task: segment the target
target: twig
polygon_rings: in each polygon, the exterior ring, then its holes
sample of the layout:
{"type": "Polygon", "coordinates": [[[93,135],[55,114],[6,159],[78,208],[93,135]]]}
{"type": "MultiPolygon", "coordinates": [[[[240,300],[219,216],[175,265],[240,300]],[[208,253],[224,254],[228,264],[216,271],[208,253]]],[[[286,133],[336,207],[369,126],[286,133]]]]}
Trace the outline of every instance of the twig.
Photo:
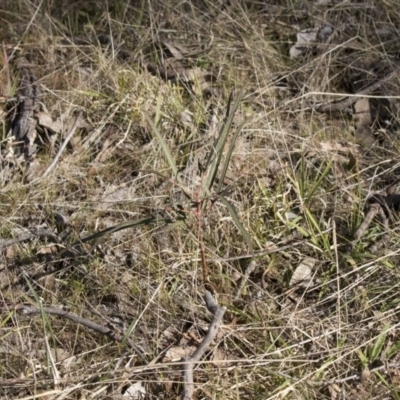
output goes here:
{"type": "Polygon", "coordinates": [[[186,357],[181,360],[185,362],[184,369],[184,389],[182,395],[182,400],[191,400],[193,395],[194,389],[193,373],[194,363],[198,362],[207,350],[214,338],[222,322],[223,316],[226,310],[226,306],[219,307],[217,303],[209,291],[205,291],[205,301],[207,309],[213,314],[213,318],[209,326],[208,332],[194,353],[190,357],[186,357]]]}
{"type": "Polygon", "coordinates": [[[376,242],[375,244],[371,246],[369,250],[371,253],[375,253],[382,247],[386,244],[389,238],[388,234],[389,226],[389,220],[383,208],[381,206],[378,215],[381,221],[384,228],[384,233],[381,239],[377,241],[376,242]]]}
{"type": "Polygon", "coordinates": [[[355,240],[358,241],[364,234],[366,230],[367,230],[375,216],[379,214],[381,207],[379,203],[372,203],[369,209],[362,222],[357,229],[354,235],[355,240]]]}
{"type": "MultiPolygon", "coordinates": [[[[361,374],[359,373],[355,373],[355,374],[342,378],[333,379],[326,381],[314,382],[316,381],[308,381],[308,383],[314,386],[327,385],[339,384],[342,383],[355,380],[361,380],[361,374]]],[[[370,373],[385,370],[395,369],[399,368],[400,364],[399,362],[394,362],[392,363],[384,363],[384,364],[374,368],[370,368],[370,373]]]]}
{"type": "Polygon", "coordinates": [[[356,93],[356,96],[351,96],[344,100],[340,101],[336,103],[332,103],[324,104],[317,108],[317,111],[322,112],[326,112],[343,111],[345,110],[359,99],[363,95],[367,95],[377,89],[381,87],[384,82],[398,76],[399,72],[399,66],[395,66],[393,71],[377,81],[369,85],[356,93]]]}
{"type": "Polygon", "coordinates": [[[126,341],[127,344],[142,357],[144,356],[144,351],[127,338],[121,333],[114,330],[108,327],[101,325],[82,317],[58,307],[39,307],[31,305],[19,304],[9,304],[6,306],[0,307],[0,312],[14,310],[19,312],[24,315],[31,315],[40,314],[43,312],[50,315],[54,315],[65,318],[89,328],[95,331],[103,334],[118,342],[126,341]]]}
{"type": "Polygon", "coordinates": [[[29,240],[35,237],[49,237],[54,239],[58,241],[57,235],[51,231],[46,229],[40,229],[35,232],[24,233],[16,238],[12,239],[0,239],[0,251],[5,248],[13,244],[22,242],[23,241],[29,240]]]}
{"type": "Polygon", "coordinates": [[[54,168],[58,161],[61,155],[77,129],[82,115],[82,111],[79,111],[76,115],[74,123],[70,130],[70,131],[62,144],[59,149],[53,161],[44,173],[40,179],[42,179],[48,175],[50,171],[54,168]]]}

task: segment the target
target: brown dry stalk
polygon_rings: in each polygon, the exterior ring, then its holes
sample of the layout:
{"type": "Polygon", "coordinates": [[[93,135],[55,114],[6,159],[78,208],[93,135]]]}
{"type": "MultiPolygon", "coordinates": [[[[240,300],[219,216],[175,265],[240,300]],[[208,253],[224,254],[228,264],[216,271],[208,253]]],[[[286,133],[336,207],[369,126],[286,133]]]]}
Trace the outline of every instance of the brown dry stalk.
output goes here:
{"type": "Polygon", "coordinates": [[[25,233],[13,239],[0,239],[0,251],[9,246],[18,243],[37,237],[49,237],[57,241],[58,241],[58,238],[56,234],[50,230],[46,229],[38,229],[38,230],[30,232],[25,233]]]}
{"type": "Polygon", "coordinates": [[[184,367],[184,389],[182,395],[182,400],[191,400],[193,396],[194,388],[193,372],[194,364],[200,360],[211,344],[220,326],[221,326],[223,317],[226,310],[226,306],[219,307],[216,301],[213,297],[210,292],[206,291],[204,298],[207,309],[213,314],[213,318],[209,326],[208,332],[194,353],[189,357],[184,357],[181,361],[185,362],[184,367]]]}
{"type": "Polygon", "coordinates": [[[370,207],[362,222],[357,229],[354,235],[356,241],[358,241],[364,234],[366,230],[367,230],[375,216],[379,214],[381,208],[380,204],[376,203],[372,203],[370,207]]]}
{"type": "Polygon", "coordinates": [[[389,220],[385,213],[384,208],[380,207],[378,214],[384,228],[385,228],[385,232],[380,240],[379,240],[373,245],[369,249],[371,253],[376,253],[379,249],[385,245],[389,238],[387,232],[389,228],[389,220]]]}
{"type": "Polygon", "coordinates": [[[354,235],[354,243],[361,239],[361,238],[372,222],[377,215],[383,226],[385,231],[381,238],[372,245],[368,250],[372,253],[376,253],[379,249],[385,245],[388,240],[389,219],[386,214],[385,210],[390,214],[390,210],[388,206],[388,200],[389,196],[385,198],[383,204],[378,201],[374,202],[370,205],[367,213],[364,218],[362,222],[357,229],[354,235]]]}

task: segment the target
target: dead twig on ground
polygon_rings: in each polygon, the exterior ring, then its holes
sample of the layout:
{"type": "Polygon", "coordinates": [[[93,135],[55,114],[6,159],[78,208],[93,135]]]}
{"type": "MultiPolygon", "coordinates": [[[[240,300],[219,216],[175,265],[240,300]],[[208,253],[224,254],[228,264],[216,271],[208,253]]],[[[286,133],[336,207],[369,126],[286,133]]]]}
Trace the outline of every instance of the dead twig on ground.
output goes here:
{"type": "Polygon", "coordinates": [[[380,240],[376,241],[370,248],[371,253],[374,253],[384,246],[388,240],[389,218],[392,214],[393,211],[399,211],[400,205],[400,195],[395,193],[394,192],[397,185],[391,185],[386,190],[386,195],[375,195],[368,199],[368,206],[366,215],[354,234],[354,244],[359,241],[369,227],[376,216],[378,217],[384,228],[385,232],[380,240]]]}
{"type": "Polygon", "coordinates": [[[363,89],[359,91],[353,95],[343,100],[339,101],[335,103],[331,103],[323,104],[317,108],[317,111],[322,112],[335,112],[339,111],[343,112],[355,103],[361,96],[368,95],[376,90],[382,86],[384,82],[391,80],[393,78],[397,77],[399,73],[400,67],[396,65],[393,71],[377,81],[369,85],[363,89]]]}
{"type": "Polygon", "coordinates": [[[49,237],[57,241],[58,241],[58,238],[56,234],[50,230],[44,229],[38,229],[38,230],[22,234],[16,238],[12,239],[0,239],[0,251],[9,246],[18,243],[37,237],[49,237]]]}
{"type": "Polygon", "coordinates": [[[363,220],[357,229],[354,235],[355,240],[358,241],[364,234],[372,222],[376,215],[378,215],[381,209],[381,206],[377,203],[372,203],[370,207],[363,220]]]}
{"type": "Polygon", "coordinates": [[[122,333],[118,332],[114,329],[101,325],[82,317],[58,307],[39,307],[32,305],[8,303],[7,306],[0,307],[0,312],[16,311],[24,315],[34,315],[44,313],[49,315],[53,315],[65,318],[82,325],[88,327],[88,328],[105,335],[118,342],[126,342],[130,348],[131,348],[142,357],[144,357],[144,351],[139,346],[135,344],[122,333]]]}
{"type": "Polygon", "coordinates": [[[209,326],[208,332],[194,353],[190,357],[186,357],[181,361],[185,361],[184,370],[184,389],[182,395],[182,400],[191,400],[193,395],[194,389],[193,372],[194,364],[199,361],[207,350],[214,338],[222,322],[223,317],[226,310],[226,306],[219,307],[216,301],[213,297],[210,292],[206,291],[205,296],[205,301],[207,309],[213,314],[213,318],[209,326]]]}

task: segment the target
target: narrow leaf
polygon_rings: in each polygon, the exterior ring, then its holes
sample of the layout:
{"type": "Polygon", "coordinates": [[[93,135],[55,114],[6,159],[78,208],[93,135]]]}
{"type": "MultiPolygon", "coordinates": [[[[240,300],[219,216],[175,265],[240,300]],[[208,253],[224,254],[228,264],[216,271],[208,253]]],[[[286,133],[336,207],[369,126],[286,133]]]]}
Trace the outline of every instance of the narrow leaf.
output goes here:
{"type": "Polygon", "coordinates": [[[244,125],[245,121],[243,121],[236,130],[231,142],[230,145],[229,149],[225,157],[224,163],[222,169],[220,177],[220,180],[218,185],[217,192],[218,193],[221,191],[222,187],[226,174],[231,158],[237,138],[242,129],[244,125]]]}
{"type": "Polygon", "coordinates": [[[254,251],[251,238],[249,234],[241,222],[235,208],[234,207],[226,198],[222,196],[218,196],[218,197],[228,210],[235,224],[242,234],[247,243],[249,249],[249,253],[254,254],[254,251]]]}
{"type": "Polygon", "coordinates": [[[151,217],[126,221],[96,233],[81,239],[73,243],[71,246],[72,247],[85,243],[92,241],[94,241],[93,246],[96,246],[108,236],[116,232],[121,230],[139,226],[146,225],[163,222],[167,222],[163,219],[151,217]]]}
{"type": "Polygon", "coordinates": [[[321,184],[323,180],[327,175],[331,169],[332,164],[331,160],[326,166],[325,170],[322,173],[319,177],[317,181],[314,185],[310,192],[307,196],[307,201],[311,201],[314,194],[317,189],[321,184]]]}
{"type": "MultiPolygon", "coordinates": [[[[242,89],[237,98],[233,106],[232,111],[227,117],[225,122],[221,128],[219,136],[214,143],[213,147],[210,151],[205,167],[206,173],[207,175],[204,181],[203,186],[203,194],[209,194],[215,180],[216,176],[220,163],[223,151],[230,129],[232,125],[234,116],[239,106],[244,94],[244,89],[242,89]]],[[[230,109],[230,105],[231,97],[228,103],[228,109],[230,109]]]]}
{"type": "Polygon", "coordinates": [[[383,330],[378,336],[371,350],[370,357],[370,361],[373,361],[378,359],[381,353],[381,352],[386,340],[387,333],[391,325],[389,322],[384,328],[383,330]]]}
{"type": "Polygon", "coordinates": [[[168,146],[164,140],[164,139],[153,121],[145,114],[144,113],[145,118],[150,125],[154,134],[161,146],[173,173],[173,176],[179,181],[178,171],[176,165],[174,158],[173,158],[168,146]]]}

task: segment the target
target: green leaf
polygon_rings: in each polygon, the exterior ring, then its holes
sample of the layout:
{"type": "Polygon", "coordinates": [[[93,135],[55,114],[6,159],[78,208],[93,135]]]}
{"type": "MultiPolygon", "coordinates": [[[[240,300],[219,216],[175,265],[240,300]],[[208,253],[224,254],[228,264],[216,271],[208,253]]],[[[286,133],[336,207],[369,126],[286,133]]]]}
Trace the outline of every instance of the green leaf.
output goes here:
{"type": "Polygon", "coordinates": [[[81,94],[85,95],[89,97],[103,98],[107,97],[102,94],[101,93],[87,90],[79,90],[78,92],[81,94]]]}
{"type": "Polygon", "coordinates": [[[357,349],[356,352],[361,362],[363,367],[366,367],[364,366],[368,365],[368,359],[362,351],[361,349],[357,349]]]}
{"type": "Polygon", "coordinates": [[[121,230],[144,225],[148,225],[161,222],[166,223],[166,219],[151,217],[141,218],[143,219],[132,220],[126,221],[86,237],[79,240],[73,243],[71,247],[77,246],[81,244],[93,241],[93,247],[95,247],[99,244],[108,236],[116,232],[121,230]]]}
{"type": "Polygon", "coordinates": [[[221,192],[222,187],[226,174],[231,158],[237,138],[242,129],[244,125],[245,121],[243,121],[236,130],[231,142],[230,145],[228,152],[226,155],[222,169],[220,177],[220,180],[217,189],[217,193],[221,192]]]}
{"type": "Polygon", "coordinates": [[[251,238],[249,234],[241,222],[235,208],[234,207],[226,198],[220,195],[218,197],[228,210],[235,224],[242,234],[247,243],[249,250],[249,254],[254,254],[254,251],[251,238]]]}
{"type": "Polygon", "coordinates": [[[370,361],[372,361],[377,360],[380,356],[381,352],[386,340],[387,333],[391,326],[391,323],[387,323],[383,330],[378,336],[371,350],[370,355],[370,361]]]}
{"type": "Polygon", "coordinates": [[[155,123],[145,114],[144,113],[145,118],[150,125],[155,136],[161,146],[173,173],[173,175],[180,183],[179,175],[178,177],[178,172],[175,161],[170,151],[168,146],[164,140],[155,123]]]}
{"type": "Polygon", "coordinates": [[[210,192],[216,177],[217,172],[219,167],[223,151],[226,143],[227,137],[230,131],[233,121],[234,116],[239,106],[244,94],[244,89],[242,89],[239,94],[232,108],[232,112],[230,112],[230,108],[232,97],[232,93],[230,96],[227,107],[227,115],[223,125],[221,128],[219,136],[216,140],[210,152],[205,165],[206,177],[203,183],[203,194],[207,196],[210,192]]]}

